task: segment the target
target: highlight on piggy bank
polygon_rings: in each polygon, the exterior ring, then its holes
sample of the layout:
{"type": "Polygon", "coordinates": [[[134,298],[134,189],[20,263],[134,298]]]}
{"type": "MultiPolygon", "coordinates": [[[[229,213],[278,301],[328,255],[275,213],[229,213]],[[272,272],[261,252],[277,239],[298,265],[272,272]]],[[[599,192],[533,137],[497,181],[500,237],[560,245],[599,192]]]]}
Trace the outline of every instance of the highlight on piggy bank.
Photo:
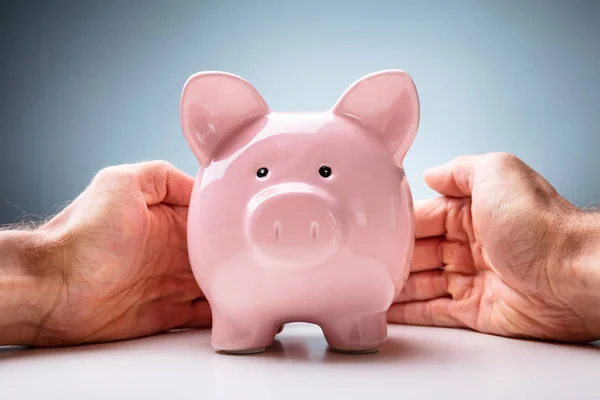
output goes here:
{"type": "Polygon", "coordinates": [[[215,350],[232,353],[261,353],[272,344],[279,327],[289,322],[305,322],[319,325],[330,347],[339,351],[367,353],[379,350],[387,336],[386,312],[407,281],[414,245],[414,217],[411,191],[403,169],[403,161],[416,135],[419,119],[419,102],[416,88],[409,74],[401,70],[384,70],[363,77],[350,85],[329,109],[318,112],[274,112],[258,91],[243,78],[224,72],[201,72],[190,77],[183,86],[180,114],[184,137],[199,165],[188,213],[188,252],[194,275],[211,306],[213,317],[211,343],[215,350]]]}

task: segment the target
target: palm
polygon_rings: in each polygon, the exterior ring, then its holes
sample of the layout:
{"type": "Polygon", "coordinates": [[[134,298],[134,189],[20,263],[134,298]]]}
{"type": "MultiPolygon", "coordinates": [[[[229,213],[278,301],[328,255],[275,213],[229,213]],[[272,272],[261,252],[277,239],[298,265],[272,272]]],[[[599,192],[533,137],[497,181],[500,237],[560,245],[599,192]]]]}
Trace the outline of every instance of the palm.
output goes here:
{"type": "MultiPolygon", "coordinates": [[[[586,339],[586,330],[577,314],[564,304],[569,303],[556,289],[566,274],[552,262],[553,237],[548,233],[556,230],[541,211],[545,207],[568,208],[565,201],[557,198],[550,185],[538,178],[531,179],[531,172],[519,165],[520,170],[506,172],[489,160],[480,168],[478,181],[473,178],[461,179],[468,175],[461,169],[442,171],[429,177],[429,184],[445,196],[415,203],[416,225],[416,243],[411,274],[402,292],[389,312],[389,321],[402,323],[470,328],[483,332],[507,336],[575,340],[586,339]],[[553,205],[548,199],[554,199],[553,205]]],[[[510,159],[508,166],[514,168],[514,160],[510,159]]]]}
{"type": "MultiPolygon", "coordinates": [[[[437,304],[447,306],[447,313],[453,318],[456,325],[468,327],[483,332],[511,336],[523,336],[544,337],[551,333],[546,330],[553,325],[555,330],[564,330],[565,319],[569,317],[569,310],[560,308],[559,301],[536,295],[537,281],[515,277],[516,271],[530,271],[544,268],[535,261],[535,255],[524,253],[508,254],[497,248],[482,241],[482,237],[520,236],[515,231],[520,225],[512,222],[510,231],[498,221],[491,225],[490,232],[485,232],[480,228],[476,230],[481,234],[476,236],[472,220],[482,220],[492,214],[490,210],[485,209],[486,215],[473,218],[470,198],[462,201],[449,201],[444,239],[440,242],[444,272],[439,271],[439,276],[445,281],[445,285],[440,286],[440,292],[431,294],[448,296],[446,300],[442,300],[437,304]],[[550,319],[536,313],[540,307],[554,310],[550,319]],[[502,260],[495,266],[489,259],[502,260]],[[509,259],[513,261],[512,266],[505,263],[509,259]]],[[[427,260],[415,260],[417,265],[421,262],[427,260]]],[[[423,290],[422,295],[426,294],[427,290],[423,290]]]]}

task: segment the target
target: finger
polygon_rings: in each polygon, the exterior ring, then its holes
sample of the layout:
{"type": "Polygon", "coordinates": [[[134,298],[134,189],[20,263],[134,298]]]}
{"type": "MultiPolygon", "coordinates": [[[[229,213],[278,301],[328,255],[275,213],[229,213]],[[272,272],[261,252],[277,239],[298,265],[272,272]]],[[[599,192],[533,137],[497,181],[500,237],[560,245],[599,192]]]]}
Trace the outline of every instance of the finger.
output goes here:
{"type": "Polygon", "coordinates": [[[178,169],[168,162],[159,160],[141,163],[136,166],[140,187],[149,206],[162,203],[178,206],[188,206],[190,199],[194,182],[193,178],[178,169]]]}
{"type": "Polygon", "coordinates": [[[453,327],[463,327],[467,326],[452,316],[450,310],[453,300],[449,298],[438,298],[433,300],[404,303],[396,303],[392,305],[388,311],[387,316],[388,322],[400,324],[428,326],[453,327]]]}
{"type": "MultiPolygon", "coordinates": [[[[443,267],[447,271],[469,274],[474,270],[476,264],[470,243],[466,241],[446,239],[441,236],[436,238],[418,239],[415,244],[411,269],[411,273],[439,269],[443,267]]],[[[456,229],[451,229],[448,238],[460,237],[461,233],[456,229]]]]}
{"type": "Polygon", "coordinates": [[[414,249],[413,258],[411,266],[411,272],[415,272],[436,269],[442,267],[444,264],[442,255],[444,239],[443,237],[438,237],[434,238],[429,238],[416,240],[414,249]]]}
{"type": "Polygon", "coordinates": [[[414,273],[411,273],[398,298],[394,301],[398,303],[403,303],[411,301],[418,301],[435,299],[440,297],[449,296],[447,275],[445,271],[441,270],[436,270],[432,271],[426,271],[414,273]]]}
{"type": "Polygon", "coordinates": [[[437,197],[431,199],[416,201],[414,206],[415,218],[415,235],[417,239],[438,236],[445,234],[445,220],[448,202],[448,198],[444,197],[437,197]]]}
{"type": "Polygon", "coordinates": [[[171,206],[171,208],[181,219],[183,221],[187,222],[188,217],[189,207],[185,206],[171,206]]]}
{"type": "Polygon", "coordinates": [[[167,161],[157,160],[132,164],[124,164],[105,168],[97,173],[91,185],[105,189],[117,189],[123,191],[131,191],[140,190],[148,206],[163,203],[176,206],[188,206],[193,188],[194,179],[188,175],[179,170],[167,161]]]}
{"type": "Polygon", "coordinates": [[[191,303],[191,306],[188,321],[179,328],[186,329],[201,329],[210,328],[212,325],[212,315],[210,306],[208,302],[204,299],[197,299],[191,303]]]}
{"type": "Polygon", "coordinates": [[[448,273],[472,274],[475,269],[475,263],[472,249],[470,243],[459,241],[445,240],[441,245],[441,255],[444,266],[444,270],[448,273]]]}
{"type": "Polygon", "coordinates": [[[466,156],[461,156],[454,159],[449,162],[427,170],[425,173],[425,181],[432,189],[443,195],[451,197],[461,197],[470,196],[472,192],[472,186],[476,166],[481,156],[470,155],[466,156]]]}
{"type": "Polygon", "coordinates": [[[415,207],[415,235],[417,239],[431,237],[444,236],[448,239],[468,243],[472,235],[471,206],[471,197],[458,198],[439,197],[419,202],[415,207]]]}
{"type": "MultiPolygon", "coordinates": [[[[196,301],[202,299],[204,301],[205,297],[202,291],[194,277],[191,271],[180,280],[173,280],[173,282],[169,287],[165,287],[164,291],[170,293],[177,293],[183,301],[196,301]]],[[[188,268],[192,268],[188,266],[188,268]]]]}

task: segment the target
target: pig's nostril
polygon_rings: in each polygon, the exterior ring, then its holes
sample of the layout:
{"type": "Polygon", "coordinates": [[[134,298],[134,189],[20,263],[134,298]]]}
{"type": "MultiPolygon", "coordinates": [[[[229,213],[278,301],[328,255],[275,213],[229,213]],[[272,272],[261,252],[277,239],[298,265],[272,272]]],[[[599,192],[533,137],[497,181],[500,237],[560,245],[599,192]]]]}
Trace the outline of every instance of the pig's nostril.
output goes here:
{"type": "Polygon", "coordinates": [[[276,221],[273,226],[273,235],[275,239],[279,239],[281,235],[281,223],[278,221],[276,221]]]}
{"type": "Polygon", "coordinates": [[[310,234],[312,239],[316,239],[318,237],[319,233],[319,226],[317,222],[313,221],[311,224],[310,234]]]}

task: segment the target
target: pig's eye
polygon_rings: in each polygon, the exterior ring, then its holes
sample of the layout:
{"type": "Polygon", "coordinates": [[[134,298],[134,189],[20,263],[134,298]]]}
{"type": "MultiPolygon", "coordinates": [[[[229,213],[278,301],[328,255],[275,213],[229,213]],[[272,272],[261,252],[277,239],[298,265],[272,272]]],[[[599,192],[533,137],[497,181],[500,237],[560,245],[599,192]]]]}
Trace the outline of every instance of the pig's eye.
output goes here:
{"type": "Polygon", "coordinates": [[[327,166],[321,166],[319,170],[319,173],[322,177],[327,178],[331,176],[332,172],[331,168],[327,166]]]}
{"type": "Polygon", "coordinates": [[[263,167],[257,170],[256,174],[258,178],[263,178],[267,176],[269,172],[269,171],[267,168],[263,167]]]}

